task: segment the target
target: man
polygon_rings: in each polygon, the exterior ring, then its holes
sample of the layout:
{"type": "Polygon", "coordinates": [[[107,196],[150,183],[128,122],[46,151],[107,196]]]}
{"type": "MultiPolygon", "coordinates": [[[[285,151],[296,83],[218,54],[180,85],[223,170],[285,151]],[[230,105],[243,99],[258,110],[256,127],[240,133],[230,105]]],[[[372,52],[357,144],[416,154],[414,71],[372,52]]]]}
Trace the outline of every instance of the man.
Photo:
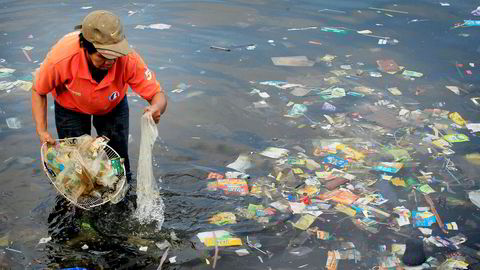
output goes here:
{"type": "Polygon", "coordinates": [[[92,12],[85,17],[81,26],[75,27],[82,30],[68,34],[55,44],[36,73],[33,81],[32,96],[32,112],[40,142],[55,143],[54,139],[47,129],[47,94],[51,92],[55,100],[55,119],[58,138],[76,137],[86,134],[90,134],[92,120],[98,135],[106,135],[110,140],[109,145],[117,151],[119,155],[125,159],[125,166],[128,181],[131,177],[130,166],[128,155],[129,112],[126,94],[129,85],[137,93],[151,104],[143,112],[151,112],[156,123],[158,123],[161,115],[165,112],[167,101],[165,94],[155,76],[136,52],[130,49],[124,35],[123,25],[119,17],[108,11],[99,10],[92,12]]]}

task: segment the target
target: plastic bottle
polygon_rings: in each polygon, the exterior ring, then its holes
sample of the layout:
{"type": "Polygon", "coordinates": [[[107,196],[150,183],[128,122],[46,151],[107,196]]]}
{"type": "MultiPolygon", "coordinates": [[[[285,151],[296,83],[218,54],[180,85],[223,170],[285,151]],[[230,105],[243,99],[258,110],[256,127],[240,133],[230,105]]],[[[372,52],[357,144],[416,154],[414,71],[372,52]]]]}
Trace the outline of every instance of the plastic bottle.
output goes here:
{"type": "Polygon", "coordinates": [[[52,148],[49,148],[46,156],[48,163],[53,171],[58,175],[60,172],[64,170],[64,164],[59,162],[58,161],[58,154],[56,150],[52,148]]]}

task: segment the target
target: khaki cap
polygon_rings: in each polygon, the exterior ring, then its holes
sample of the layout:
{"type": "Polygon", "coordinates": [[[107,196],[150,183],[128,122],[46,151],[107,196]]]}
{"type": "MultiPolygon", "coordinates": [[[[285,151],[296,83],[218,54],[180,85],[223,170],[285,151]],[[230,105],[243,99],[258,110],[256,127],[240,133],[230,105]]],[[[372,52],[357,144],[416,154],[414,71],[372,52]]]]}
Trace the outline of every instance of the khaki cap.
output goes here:
{"type": "Polygon", "coordinates": [[[130,51],[128,43],[125,37],[123,24],[118,16],[109,11],[103,10],[98,10],[90,13],[85,17],[81,26],[81,32],[86,40],[92,43],[99,53],[103,55],[105,58],[112,59],[127,55],[130,51]]]}

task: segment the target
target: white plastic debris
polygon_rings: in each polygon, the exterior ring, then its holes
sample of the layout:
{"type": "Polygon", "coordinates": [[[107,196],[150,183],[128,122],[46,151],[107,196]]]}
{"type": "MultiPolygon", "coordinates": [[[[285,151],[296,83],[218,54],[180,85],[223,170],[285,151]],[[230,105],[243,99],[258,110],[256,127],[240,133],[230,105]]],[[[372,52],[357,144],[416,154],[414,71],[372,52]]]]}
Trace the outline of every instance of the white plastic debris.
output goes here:
{"type": "Polygon", "coordinates": [[[171,27],[171,25],[159,23],[160,24],[153,24],[149,25],[149,28],[154,29],[161,30],[170,29],[171,27]]]}
{"type": "Polygon", "coordinates": [[[15,69],[9,68],[0,68],[0,73],[12,73],[16,71],[15,69]]]}
{"type": "Polygon", "coordinates": [[[418,228],[422,233],[424,235],[428,236],[432,234],[432,229],[419,227],[418,228]]]}
{"type": "Polygon", "coordinates": [[[155,243],[156,246],[161,250],[165,249],[166,248],[171,246],[171,245],[167,240],[163,240],[165,241],[161,243],[155,243]]]}
{"type": "Polygon", "coordinates": [[[179,239],[174,231],[171,231],[170,234],[170,238],[174,241],[178,241],[181,239],[179,239]]]}
{"type": "Polygon", "coordinates": [[[246,249],[239,249],[234,252],[236,252],[238,256],[244,256],[249,254],[248,250],[246,249]]]}
{"type": "Polygon", "coordinates": [[[470,191],[468,194],[469,198],[473,204],[480,208],[480,190],[475,190],[477,191],[470,191]]]}
{"type": "Polygon", "coordinates": [[[480,16],[480,7],[479,5],[476,9],[471,12],[472,15],[476,16],[480,16]]]}
{"type": "Polygon", "coordinates": [[[314,61],[310,61],[306,56],[287,56],[285,57],[271,57],[271,59],[274,65],[279,66],[284,66],[303,67],[310,67],[314,65],[315,63],[314,61]]]}
{"type": "Polygon", "coordinates": [[[148,246],[143,246],[139,248],[139,251],[146,252],[148,250],[148,246]]]}
{"type": "Polygon", "coordinates": [[[80,248],[83,250],[85,250],[89,248],[90,247],[86,244],[85,244],[80,248]]]}
{"type": "Polygon", "coordinates": [[[53,239],[51,237],[47,237],[45,238],[41,238],[38,243],[39,244],[43,244],[47,243],[53,239]]]}
{"type": "Polygon", "coordinates": [[[16,119],[18,118],[12,117],[11,118],[7,118],[6,120],[7,126],[11,129],[19,129],[21,128],[21,124],[20,120],[16,119]]]}
{"type": "Polygon", "coordinates": [[[459,87],[455,86],[445,86],[445,87],[454,93],[458,95],[460,95],[459,87]]]}
{"type": "Polygon", "coordinates": [[[298,31],[309,30],[316,29],[319,27],[313,26],[309,27],[295,28],[290,28],[286,30],[288,31],[298,31]]]}
{"type": "Polygon", "coordinates": [[[232,172],[226,172],[225,175],[226,178],[230,178],[243,179],[247,179],[251,176],[250,175],[245,173],[240,172],[236,172],[230,171],[232,172]]]}
{"type": "Polygon", "coordinates": [[[270,97],[270,95],[266,92],[260,92],[258,93],[260,97],[265,99],[270,97]]]}
{"type": "Polygon", "coordinates": [[[280,148],[273,147],[269,147],[263,151],[259,153],[260,155],[275,159],[285,156],[288,154],[289,150],[280,148]]]}
{"type": "Polygon", "coordinates": [[[138,25],[134,28],[143,30],[148,28],[149,29],[163,30],[170,29],[171,27],[171,25],[159,23],[158,24],[142,25],[138,25]]]}
{"type": "Polygon", "coordinates": [[[270,96],[267,92],[263,92],[259,90],[254,88],[250,93],[251,94],[257,94],[262,98],[266,99],[270,97],[270,96]]]}
{"type": "Polygon", "coordinates": [[[262,101],[255,102],[253,103],[254,107],[258,109],[259,108],[267,108],[269,107],[268,103],[264,100],[260,100],[262,101]]]}
{"type": "Polygon", "coordinates": [[[359,34],[363,34],[366,35],[374,33],[370,30],[361,30],[356,32],[359,34]]]}
{"type": "Polygon", "coordinates": [[[312,89],[299,87],[297,87],[295,88],[289,93],[295,96],[304,96],[308,94],[312,91],[312,89]]]}
{"type": "Polygon", "coordinates": [[[12,82],[10,81],[0,81],[0,90],[4,90],[8,92],[8,90],[11,90],[17,87],[18,87],[26,91],[28,91],[31,89],[32,85],[32,83],[27,81],[19,80],[17,80],[12,82]]]}
{"type": "Polygon", "coordinates": [[[388,91],[393,95],[397,96],[402,95],[402,92],[396,87],[390,87],[392,88],[387,88],[388,91]]]}
{"type": "Polygon", "coordinates": [[[402,108],[399,112],[399,116],[406,116],[410,111],[406,109],[402,108]]]}
{"type": "Polygon", "coordinates": [[[466,124],[467,130],[468,128],[471,132],[475,133],[476,132],[480,132],[480,123],[468,123],[466,124]]]}
{"type": "Polygon", "coordinates": [[[249,169],[252,165],[249,156],[245,155],[246,154],[242,154],[238,156],[238,157],[235,161],[226,166],[226,167],[240,172],[244,172],[249,169]]]}

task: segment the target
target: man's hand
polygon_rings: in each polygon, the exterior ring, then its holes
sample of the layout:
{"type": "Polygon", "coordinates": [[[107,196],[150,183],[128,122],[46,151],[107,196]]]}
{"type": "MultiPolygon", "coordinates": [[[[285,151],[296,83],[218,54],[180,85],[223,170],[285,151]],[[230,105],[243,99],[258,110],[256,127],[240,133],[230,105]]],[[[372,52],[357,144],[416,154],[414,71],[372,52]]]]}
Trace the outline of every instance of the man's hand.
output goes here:
{"type": "Polygon", "coordinates": [[[38,135],[41,143],[42,145],[46,142],[50,144],[55,144],[55,140],[54,140],[52,135],[47,131],[43,131],[41,132],[37,132],[38,135]]]}
{"type": "Polygon", "coordinates": [[[153,113],[152,114],[152,117],[155,123],[158,124],[160,120],[162,109],[160,105],[161,104],[156,104],[148,106],[144,109],[144,113],[149,112],[153,113]]]}
{"type": "Polygon", "coordinates": [[[163,91],[159,92],[157,92],[152,99],[152,100],[149,101],[150,105],[144,109],[144,113],[147,112],[151,112],[153,120],[158,124],[159,121],[161,116],[165,111],[167,106],[167,101],[165,95],[163,91]]]}

